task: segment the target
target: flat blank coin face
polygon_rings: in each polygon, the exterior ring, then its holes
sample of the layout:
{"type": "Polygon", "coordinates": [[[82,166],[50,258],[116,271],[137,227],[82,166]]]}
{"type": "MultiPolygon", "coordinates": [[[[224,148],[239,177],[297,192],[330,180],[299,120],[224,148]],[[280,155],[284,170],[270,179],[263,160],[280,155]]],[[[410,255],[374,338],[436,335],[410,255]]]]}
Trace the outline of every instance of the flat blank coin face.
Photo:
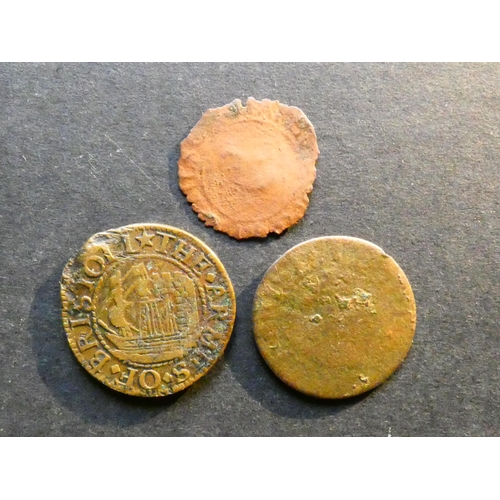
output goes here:
{"type": "Polygon", "coordinates": [[[129,395],[152,397],[168,395],[186,388],[206,373],[221,356],[230,337],[235,317],[235,300],[233,288],[225,269],[213,251],[195,237],[179,229],[163,225],[143,224],[127,226],[94,235],[86,243],[75,258],[70,260],[64,269],[61,284],[62,310],[63,323],[71,349],[82,366],[94,377],[110,388],[129,395]]]}
{"type": "Polygon", "coordinates": [[[259,350],[269,366],[280,379],[298,391],[321,398],[343,398],[358,395],[377,386],[389,377],[403,361],[411,347],[416,325],[416,306],[410,285],[399,265],[380,248],[364,240],[346,237],[324,237],[307,241],[291,249],[272,265],[265,275],[256,292],[253,315],[255,337],[259,350]]]}
{"type": "Polygon", "coordinates": [[[264,237],[271,232],[280,233],[301,219],[307,208],[316,173],[315,164],[319,153],[314,128],[300,109],[269,100],[259,101],[249,98],[246,107],[238,100],[220,108],[208,110],[181,144],[181,156],[179,162],[179,178],[180,186],[200,218],[208,225],[239,239],[253,237],[264,237]]]}

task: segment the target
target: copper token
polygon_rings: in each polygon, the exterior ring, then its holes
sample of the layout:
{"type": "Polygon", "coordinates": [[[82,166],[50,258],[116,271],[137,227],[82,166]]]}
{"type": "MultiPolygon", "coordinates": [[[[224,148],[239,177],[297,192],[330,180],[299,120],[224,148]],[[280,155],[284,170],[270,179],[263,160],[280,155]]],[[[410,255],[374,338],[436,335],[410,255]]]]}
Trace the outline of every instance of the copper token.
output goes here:
{"type": "Polygon", "coordinates": [[[70,260],[63,271],[61,287],[63,323],[71,349],[79,361],[88,372],[107,386],[120,392],[137,396],[165,396],[186,388],[206,373],[221,356],[230,337],[235,317],[235,298],[233,288],[225,269],[213,251],[195,237],[179,229],[158,224],[140,224],[127,226],[94,235],[85,244],[75,258],[70,260]]]}
{"type": "Polygon", "coordinates": [[[316,174],[315,163],[319,154],[315,133],[312,125],[300,109],[269,100],[257,101],[250,97],[244,107],[239,99],[220,108],[207,110],[181,145],[181,154],[179,162],[179,184],[201,221],[236,238],[265,237],[269,232],[280,233],[297,222],[303,217],[309,202],[308,195],[312,190],[316,174]]]}
{"type": "Polygon", "coordinates": [[[321,398],[343,398],[358,395],[377,386],[388,378],[402,362],[411,347],[416,325],[416,307],[411,287],[405,275],[396,262],[377,246],[361,239],[345,237],[321,237],[295,246],[274,263],[265,275],[256,292],[253,312],[255,337],[259,349],[267,364],[281,380],[301,392],[321,398]]]}

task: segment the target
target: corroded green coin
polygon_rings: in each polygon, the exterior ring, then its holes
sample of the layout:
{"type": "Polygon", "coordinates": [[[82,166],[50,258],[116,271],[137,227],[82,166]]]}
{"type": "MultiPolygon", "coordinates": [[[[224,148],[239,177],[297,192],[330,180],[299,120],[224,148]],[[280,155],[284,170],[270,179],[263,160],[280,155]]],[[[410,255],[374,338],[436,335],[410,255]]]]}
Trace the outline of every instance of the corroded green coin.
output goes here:
{"type": "Polygon", "coordinates": [[[256,292],[253,314],[255,338],[259,349],[266,362],[280,379],[298,391],[321,398],[343,398],[358,395],[377,386],[388,378],[403,361],[411,347],[416,325],[416,306],[411,287],[404,273],[395,261],[376,245],[357,238],[331,236],[314,239],[295,246],[274,263],[265,275],[256,292]]]}

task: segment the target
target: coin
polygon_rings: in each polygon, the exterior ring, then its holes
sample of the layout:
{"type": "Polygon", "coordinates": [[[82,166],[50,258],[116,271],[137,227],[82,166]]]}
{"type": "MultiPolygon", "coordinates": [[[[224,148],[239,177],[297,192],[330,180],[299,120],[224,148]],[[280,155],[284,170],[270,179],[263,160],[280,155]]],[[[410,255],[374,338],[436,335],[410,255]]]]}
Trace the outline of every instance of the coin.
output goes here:
{"type": "Polygon", "coordinates": [[[344,398],[357,395],[376,387],[388,378],[402,362],[411,347],[416,325],[416,307],[412,290],[404,273],[395,261],[376,245],[357,238],[331,236],[309,240],[292,248],[273,264],[263,278],[257,289],[253,309],[254,331],[257,345],[267,364],[282,381],[301,392],[321,398],[344,398]]]}
{"type": "Polygon", "coordinates": [[[304,215],[309,202],[308,194],[312,191],[316,173],[315,164],[319,154],[315,132],[311,123],[300,109],[269,100],[258,101],[250,97],[244,107],[239,99],[220,108],[208,110],[182,142],[178,173],[180,186],[200,218],[205,224],[236,238],[265,237],[269,232],[280,233],[300,220],[304,215]]]}
{"type": "Polygon", "coordinates": [[[88,372],[108,387],[130,395],[151,397],[168,395],[186,388],[206,373],[221,356],[229,340],[235,319],[235,297],[231,282],[222,264],[211,249],[195,237],[177,228],[155,224],[136,224],[96,234],[87,241],[75,258],[70,260],[64,269],[61,282],[62,314],[64,328],[71,348],[77,359],[88,372]]]}

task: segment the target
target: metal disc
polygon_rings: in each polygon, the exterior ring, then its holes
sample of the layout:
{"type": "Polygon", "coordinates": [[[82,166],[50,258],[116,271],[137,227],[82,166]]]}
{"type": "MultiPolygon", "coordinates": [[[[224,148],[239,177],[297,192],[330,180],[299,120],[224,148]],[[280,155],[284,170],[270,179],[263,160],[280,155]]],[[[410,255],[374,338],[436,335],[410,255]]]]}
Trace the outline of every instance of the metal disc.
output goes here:
{"type": "Polygon", "coordinates": [[[222,264],[212,250],[192,235],[179,229],[157,224],[137,224],[114,229],[91,236],[75,258],[70,260],[64,269],[61,283],[62,311],[63,322],[70,346],[77,359],[90,374],[112,389],[131,395],[151,397],[168,395],[186,388],[206,373],[222,355],[231,334],[235,317],[235,298],[232,285],[222,264]]]}
{"type": "Polygon", "coordinates": [[[274,263],[264,276],[256,292],[253,313],[255,339],[262,355],[269,366],[281,380],[301,392],[321,398],[343,398],[358,395],[377,386],[388,378],[402,362],[411,347],[416,325],[416,307],[411,287],[404,273],[395,261],[376,245],[357,238],[331,236],[314,239],[295,246],[274,263]]]}
{"type": "Polygon", "coordinates": [[[309,203],[308,193],[312,192],[316,171],[315,164],[319,154],[315,131],[311,123],[300,109],[269,100],[257,101],[250,97],[244,107],[239,100],[219,108],[208,110],[182,142],[179,163],[179,182],[182,190],[201,220],[207,225],[238,239],[267,236],[271,232],[280,233],[297,222],[303,217],[309,203]]]}

